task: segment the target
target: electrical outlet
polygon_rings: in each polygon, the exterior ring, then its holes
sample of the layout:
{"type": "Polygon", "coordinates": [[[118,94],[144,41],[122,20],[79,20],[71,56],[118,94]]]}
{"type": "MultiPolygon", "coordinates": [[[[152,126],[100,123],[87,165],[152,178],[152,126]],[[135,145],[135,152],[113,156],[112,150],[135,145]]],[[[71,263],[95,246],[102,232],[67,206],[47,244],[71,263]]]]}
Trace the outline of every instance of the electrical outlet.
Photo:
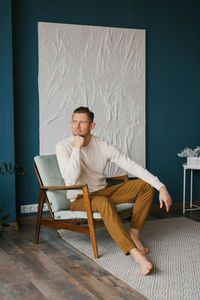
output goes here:
{"type": "MultiPolygon", "coordinates": [[[[20,212],[21,214],[32,213],[38,212],[38,204],[32,204],[28,205],[21,205],[20,208],[20,212]]],[[[43,207],[43,211],[47,211],[49,210],[48,207],[47,203],[44,203],[43,207]]]]}

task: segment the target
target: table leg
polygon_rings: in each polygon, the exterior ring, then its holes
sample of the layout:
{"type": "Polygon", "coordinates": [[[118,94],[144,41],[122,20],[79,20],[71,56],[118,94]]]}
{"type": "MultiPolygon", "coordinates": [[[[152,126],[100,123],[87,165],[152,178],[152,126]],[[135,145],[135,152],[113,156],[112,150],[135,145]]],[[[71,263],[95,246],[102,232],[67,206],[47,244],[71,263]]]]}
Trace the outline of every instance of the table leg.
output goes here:
{"type": "Polygon", "coordinates": [[[190,190],[190,208],[192,208],[193,196],[193,171],[191,168],[191,175],[190,190]]]}
{"type": "Polygon", "coordinates": [[[186,169],[184,168],[183,184],[183,214],[185,214],[185,187],[186,183],[185,185],[186,177],[186,169]]]}

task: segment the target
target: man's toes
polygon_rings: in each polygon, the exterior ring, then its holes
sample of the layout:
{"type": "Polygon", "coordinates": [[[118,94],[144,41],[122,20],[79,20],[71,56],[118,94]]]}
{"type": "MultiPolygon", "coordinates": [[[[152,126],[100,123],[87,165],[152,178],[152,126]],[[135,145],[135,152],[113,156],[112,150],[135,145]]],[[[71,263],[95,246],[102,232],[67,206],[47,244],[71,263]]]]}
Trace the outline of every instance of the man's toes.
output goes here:
{"type": "Polygon", "coordinates": [[[151,271],[151,269],[147,268],[146,268],[142,270],[141,273],[144,277],[145,276],[148,275],[151,271]]]}
{"type": "Polygon", "coordinates": [[[144,276],[148,275],[151,271],[153,267],[154,266],[150,263],[149,265],[143,268],[142,267],[141,274],[144,276]]]}
{"type": "Polygon", "coordinates": [[[142,252],[142,254],[146,255],[151,251],[147,248],[143,248],[141,249],[137,249],[142,252]]]}

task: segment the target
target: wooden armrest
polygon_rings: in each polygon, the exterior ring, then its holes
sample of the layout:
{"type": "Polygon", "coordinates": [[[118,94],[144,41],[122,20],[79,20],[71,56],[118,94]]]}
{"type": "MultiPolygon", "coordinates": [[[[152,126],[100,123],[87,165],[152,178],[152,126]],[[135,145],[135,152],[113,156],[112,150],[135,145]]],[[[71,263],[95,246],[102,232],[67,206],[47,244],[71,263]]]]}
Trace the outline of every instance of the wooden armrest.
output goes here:
{"type": "Polygon", "coordinates": [[[73,185],[71,186],[41,186],[41,189],[46,190],[71,190],[82,189],[88,185],[73,185]]]}
{"type": "Polygon", "coordinates": [[[128,175],[120,175],[122,176],[118,176],[110,177],[106,178],[106,180],[115,181],[119,180],[123,180],[124,182],[128,181],[128,175]]]}
{"type": "Polygon", "coordinates": [[[83,191],[83,196],[85,204],[87,214],[89,213],[92,217],[92,213],[90,200],[88,188],[87,184],[83,184],[85,185],[80,185],[64,186],[42,186],[41,184],[40,188],[43,190],[47,190],[45,191],[51,190],[55,190],[53,191],[60,190],[73,190],[82,189],[83,191]]]}

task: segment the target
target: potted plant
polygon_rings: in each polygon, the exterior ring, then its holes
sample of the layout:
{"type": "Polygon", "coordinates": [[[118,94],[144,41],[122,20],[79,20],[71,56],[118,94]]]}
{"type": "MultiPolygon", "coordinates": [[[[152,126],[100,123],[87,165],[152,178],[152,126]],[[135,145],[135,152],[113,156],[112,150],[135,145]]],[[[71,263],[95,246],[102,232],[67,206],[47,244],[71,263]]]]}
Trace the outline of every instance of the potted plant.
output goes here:
{"type": "MultiPolygon", "coordinates": [[[[7,164],[4,161],[3,166],[4,166],[3,169],[0,165],[0,175],[5,175],[6,173],[12,175],[14,174],[24,176],[28,174],[28,172],[19,164],[15,164],[14,167],[11,163],[7,164]]],[[[9,217],[9,214],[7,214],[3,215],[5,208],[5,206],[4,206],[0,208],[0,235],[1,235],[5,232],[6,232],[5,228],[9,226],[9,224],[3,222],[9,217]]]]}

